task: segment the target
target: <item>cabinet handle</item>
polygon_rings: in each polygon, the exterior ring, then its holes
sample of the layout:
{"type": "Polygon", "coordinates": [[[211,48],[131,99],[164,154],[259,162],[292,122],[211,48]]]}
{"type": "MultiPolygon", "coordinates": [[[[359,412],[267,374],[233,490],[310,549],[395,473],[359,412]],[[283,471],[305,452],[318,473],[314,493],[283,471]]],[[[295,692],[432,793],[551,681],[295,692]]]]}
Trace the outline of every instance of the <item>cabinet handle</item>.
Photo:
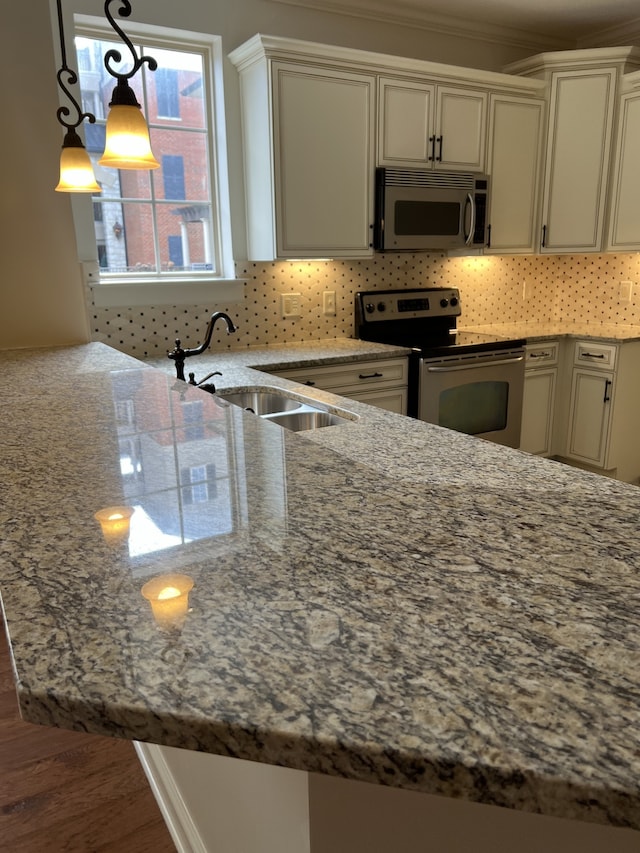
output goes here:
{"type": "Polygon", "coordinates": [[[359,379],[363,380],[368,379],[377,378],[381,378],[383,377],[383,373],[375,372],[371,374],[359,374],[359,379]]]}
{"type": "Polygon", "coordinates": [[[486,246],[487,248],[491,248],[491,229],[492,227],[490,223],[487,227],[487,242],[486,246]]]}
{"type": "Polygon", "coordinates": [[[431,153],[428,157],[428,160],[431,161],[435,160],[435,145],[436,139],[435,135],[433,135],[429,137],[429,142],[431,146],[431,153]]]}
{"type": "Polygon", "coordinates": [[[604,403],[608,402],[611,399],[608,393],[609,389],[612,384],[612,380],[606,380],[605,383],[604,399],[603,400],[604,403]]]}
{"type": "Polygon", "coordinates": [[[605,358],[605,354],[601,353],[596,354],[588,352],[582,352],[579,357],[594,358],[603,359],[605,358]]]}
{"type": "Polygon", "coordinates": [[[542,230],[542,234],[541,247],[544,248],[546,247],[547,225],[543,225],[542,230]]]}
{"type": "Polygon", "coordinates": [[[437,157],[437,161],[441,162],[442,160],[443,137],[443,136],[442,135],[436,138],[439,145],[439,152],[437,157]]]}
{"type": "Polygon", "coordinates": [[[544,358],[548,358],[551,357],[551,352],[545,351],[537,353],[530,353],[530,359],[544,358]]]}
{"type": "Polygon", "coordinates": [[[316,384],[316,382],[311,380],[306,380],[304,384],[307,386],[315,386],[316,384]]]}

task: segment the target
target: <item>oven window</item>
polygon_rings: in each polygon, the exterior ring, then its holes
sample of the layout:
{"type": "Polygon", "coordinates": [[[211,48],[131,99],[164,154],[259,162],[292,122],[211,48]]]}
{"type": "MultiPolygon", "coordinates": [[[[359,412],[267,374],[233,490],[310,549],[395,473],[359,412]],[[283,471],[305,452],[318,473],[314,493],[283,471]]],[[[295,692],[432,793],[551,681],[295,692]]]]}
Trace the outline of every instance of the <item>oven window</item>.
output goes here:
{"type": "Polygon", "coordinates": [[[468,383],[441,391],[439,399],[438,423],[442,426],[472,435],[504,430],[507,424],[509,383],[504,381],[481,381],[468,383]]]}
{"type": "Polygon", "coordinates": [[[394,203],[394,231],[396,236],[414,236],[423,235],[446,236],[457,236],[460,231],[460,203],[456,202],[417,201],[401,200],[394,203]]]}

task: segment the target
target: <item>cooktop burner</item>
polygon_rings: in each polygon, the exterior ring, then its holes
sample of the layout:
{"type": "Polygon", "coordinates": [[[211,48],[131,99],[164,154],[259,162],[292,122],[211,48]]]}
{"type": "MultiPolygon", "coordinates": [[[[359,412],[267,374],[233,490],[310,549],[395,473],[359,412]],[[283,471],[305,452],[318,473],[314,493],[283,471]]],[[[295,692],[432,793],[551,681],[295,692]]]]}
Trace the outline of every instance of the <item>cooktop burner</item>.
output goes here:
{"type": "Polygon", "coordinates": [[[458,353],[502,350],[524,345],[524,340],[506,339],[497,335],[456,330],[457,317],[461,315],[461,301],[459,291],[455,288],[421,288],[408,290],[367,291],[356,294],[355,311],[355,332],[360,339],[408,347],[420,351],[420,355],[437,355],[454,351],[458,353]]]}

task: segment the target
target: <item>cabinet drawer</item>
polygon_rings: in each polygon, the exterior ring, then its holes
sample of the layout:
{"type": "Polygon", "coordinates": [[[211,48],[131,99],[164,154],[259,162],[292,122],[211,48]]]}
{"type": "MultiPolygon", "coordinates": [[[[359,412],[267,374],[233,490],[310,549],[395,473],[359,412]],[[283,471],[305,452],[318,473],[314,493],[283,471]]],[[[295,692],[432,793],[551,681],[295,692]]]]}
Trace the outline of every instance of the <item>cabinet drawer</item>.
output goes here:
{"type": "Polygon", "coordinates": [[[558,360],[559,345],[559,341],[550,341],[531,344],[526,346],[525,369],[528,370],[540,367],[545,367],[557,364],[558,360]]]}
{"type": "Polygon", "coordinates": [[[618,347],[614,344],[605,344],[589,341],[577,341],[575,345],[574,354],[574,364],[579,365],[584,365],[588,364],[593,368],[611,369],[615,367],[617,351],[618,347]]]}
{"type": "Polygon", "coordinates": [[[277,371],[277,375],[294,381],[319,387],[325,390],[331,390],[348,387],[353,388],[371,386],[378,388],[402,385],[406,385],[408,376],[408,359],[400,358],[346,363],[335,365],[277,371]]]}

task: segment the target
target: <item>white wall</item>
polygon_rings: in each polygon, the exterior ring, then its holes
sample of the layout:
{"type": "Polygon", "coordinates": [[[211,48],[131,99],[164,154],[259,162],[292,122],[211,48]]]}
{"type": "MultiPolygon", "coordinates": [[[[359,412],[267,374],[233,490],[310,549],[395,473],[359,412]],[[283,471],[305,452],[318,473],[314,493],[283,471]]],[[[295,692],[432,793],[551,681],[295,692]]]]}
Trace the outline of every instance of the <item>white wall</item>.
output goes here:
{"type": "MultiPolygon", "coordinates": [[[[0,38],[0,64],[3,131],[0,135],[0,153],[3,166],[1,199],[0,348],[61,344],[85,341],[89,336],[84,298],[71,215],[70,197],[54,192],[63,132],[55,117],[59,102],[52,43],[57,42],[56,28],[52,36],[49,0],[32,0],[5,5],[0,38]]],[[[269,0],[190,0],[182,3],[165,0],[134,0],[131,20],[222,35],[225,55],[256,32],[287,36],[494,70],[531,52],[525,49],[455,38],[449,35],[301,8],[269,0]]],[[[231,184],[236,255],[243,257],[242,174],[237,80],[235,70],[227,61],[225,73],[231,184]]],[[[64,12],[103,16],[103,0],[64,0],[64,12]]]]}
{"type": "Polygon", "coordinates": [[[64,134],[54,115],[58,106],[48,0],[30,0],[3,5],[0,33],[0,111],[3,127],[0,137],[0,162],[2,166],[2,190],[0,194],[0,238],[2,249],[0,272],[0,348],[53,345],[82,342],[89,339],[81,278],[76,257],[75,238],[68,195],[52,191],[58,180],[59,152],[64,134]]]}

